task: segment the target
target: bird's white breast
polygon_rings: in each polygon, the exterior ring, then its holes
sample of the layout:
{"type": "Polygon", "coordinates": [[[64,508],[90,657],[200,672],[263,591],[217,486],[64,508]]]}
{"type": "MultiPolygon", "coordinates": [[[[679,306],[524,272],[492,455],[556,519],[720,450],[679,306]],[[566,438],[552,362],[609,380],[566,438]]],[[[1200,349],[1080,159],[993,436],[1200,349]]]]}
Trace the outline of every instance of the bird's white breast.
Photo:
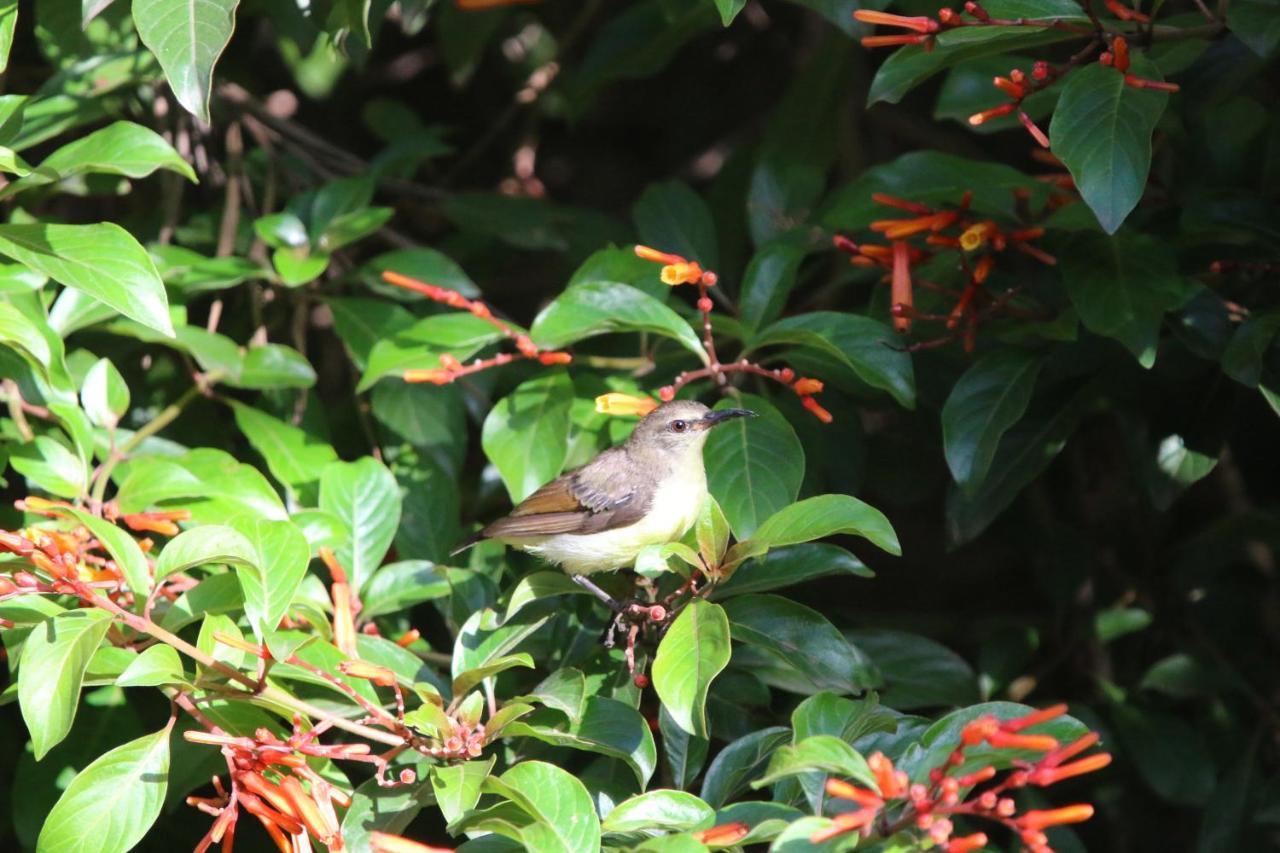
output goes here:
{"type": "Polygon", "coordinates": [[[630,568],[641,549],[651,545],[679,540],[696,522],[707,497],[705,472],[701,464],[681,466],[664,480],[655,491],[649,511],[642,519],[629,526],[587,535],[562,534],[550,536],[539,542],[520,545],[526,550],[575,574],[630,568]]]}

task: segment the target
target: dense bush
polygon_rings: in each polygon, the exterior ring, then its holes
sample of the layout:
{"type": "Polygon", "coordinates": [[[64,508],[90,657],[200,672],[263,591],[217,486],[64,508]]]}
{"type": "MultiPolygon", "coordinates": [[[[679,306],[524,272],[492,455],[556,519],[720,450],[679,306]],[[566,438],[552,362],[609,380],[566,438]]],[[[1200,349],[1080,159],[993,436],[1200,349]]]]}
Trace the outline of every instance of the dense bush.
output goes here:
{"type": "Polygon", "coordinates": [[[696,850],[1255,850],[1277,841],[1277,476],[1280,99],[1275,85],[1280,3],[1258,0],[1127,5],[1121,0],[998,0],[951,9],[905,0],[890,15],[841,0],[642,0],[626,3],[398,0],[5,0],[0,3],[0,199],[0,489],[0,635],[7,672],[0,751],[0,848],[48,851],[239,849],[696,850]],[[676,396],[759,413],[713,432],[704,455],[712,498],[684,541],[645,550],[632,571],[596,576],[619,615],[557,570],[493,542],[451,555],[472,530],[630,433],[637,416],[676,396]]]}

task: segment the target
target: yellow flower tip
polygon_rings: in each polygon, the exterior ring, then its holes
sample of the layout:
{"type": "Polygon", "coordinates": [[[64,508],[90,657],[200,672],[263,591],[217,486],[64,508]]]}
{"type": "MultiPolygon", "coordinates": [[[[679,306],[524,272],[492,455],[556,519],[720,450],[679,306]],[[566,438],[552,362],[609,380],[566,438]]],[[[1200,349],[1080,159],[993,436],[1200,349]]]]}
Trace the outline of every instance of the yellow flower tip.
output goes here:
{"type": "Polygon", "coordinates": [[[615,392],[599,395],[595,400],[595,406],[597,413],[609,415],[629,415],[642,417],[648,414],[658,407],[659,403],[651,397],[645,396],[636,396],[615,392]]]}
{"type": "Polygon", "coordinates": [[[697,262],[683,262],[665,265],[661,272],[661,279],[666,285],[673,286],[684,284],[695,284],[702,278],[703,270],[697,262]]]}
{"type": "Polygon", "coordinates": [[[968,228],[960,235],[959,240],[961,247],[964,251],[973,251],[980,248],[985,244],[987,237],[987,226],[983,223],[979,223],[968,228]]]}

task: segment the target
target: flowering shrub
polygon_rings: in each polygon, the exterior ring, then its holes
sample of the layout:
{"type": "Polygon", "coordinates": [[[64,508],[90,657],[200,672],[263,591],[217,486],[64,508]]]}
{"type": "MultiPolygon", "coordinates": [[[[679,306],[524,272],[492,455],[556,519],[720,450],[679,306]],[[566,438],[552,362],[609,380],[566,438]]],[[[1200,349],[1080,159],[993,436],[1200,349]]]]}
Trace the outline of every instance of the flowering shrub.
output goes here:
{"type": "Polygon", "coordinates": [[[939,8],[903,1],[886,10],[827,0],[640,0],[634,3],[229,0],[0,3],[0,199],[0,670],[4,675],[0,850],[661,851],[1253,850],[1276,842],[1274,439],[1279,408],[1276,61],[1280,13],[1269,0],[1152,4],[1105,0],[993,0],[939,8]],[[756,412],[711,432],[704,451],[710,498],[691,531],[586,584],[491,540],[457,552],[471,532],[630,434],[636,420],[677,397],[756,412]]]}

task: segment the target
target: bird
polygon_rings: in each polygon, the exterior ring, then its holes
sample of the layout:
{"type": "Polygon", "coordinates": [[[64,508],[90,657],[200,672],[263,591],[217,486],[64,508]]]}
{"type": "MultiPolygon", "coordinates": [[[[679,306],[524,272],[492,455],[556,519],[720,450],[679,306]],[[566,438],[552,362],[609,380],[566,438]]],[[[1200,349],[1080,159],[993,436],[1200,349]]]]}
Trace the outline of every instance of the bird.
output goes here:
{"type": "Polygon", "coordinates": [[[712,429],[735,418],[754,417],[756,413],[740,408],[711,409],[697,401],[680,400],[663,403],[643,418],[623,444],[605,450],[581,467],[565,473],[530,494],[507,515],[487,525],[456,550],[455,554],[485,539],[492,539],[532,554],[560,568],[589,589],[586,575],[630,568],[643,548],[680,540],[698,519],[708,495],[702,449],[712,429]]]}

